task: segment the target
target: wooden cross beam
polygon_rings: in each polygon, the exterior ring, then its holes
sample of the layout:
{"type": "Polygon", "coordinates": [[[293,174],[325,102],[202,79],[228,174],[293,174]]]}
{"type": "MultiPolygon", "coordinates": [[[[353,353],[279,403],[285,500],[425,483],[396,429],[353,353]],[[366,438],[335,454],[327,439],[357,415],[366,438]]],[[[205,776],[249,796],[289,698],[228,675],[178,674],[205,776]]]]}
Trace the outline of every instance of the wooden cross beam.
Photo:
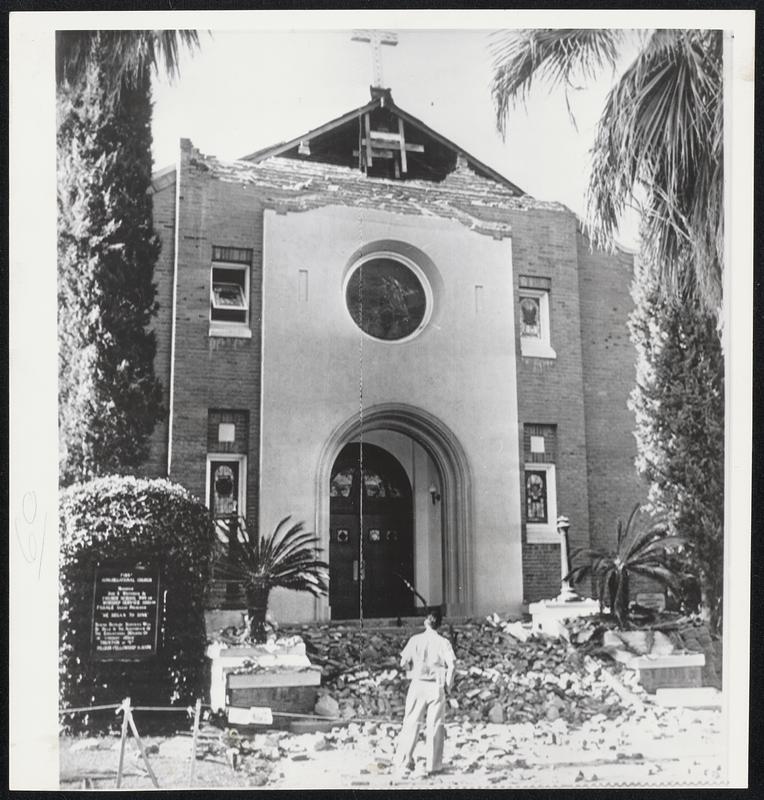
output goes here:
{"type": "Polygon", "coordinates": [[[352,41],[358,41],[370,44],[372,51],[373,79],[373,88],[384,88],[383,84],[381,50],[381,45],[395,46],[398,42],[397,34],[389,31],[369,30],[355,30],[352,35],[352,41]]]}

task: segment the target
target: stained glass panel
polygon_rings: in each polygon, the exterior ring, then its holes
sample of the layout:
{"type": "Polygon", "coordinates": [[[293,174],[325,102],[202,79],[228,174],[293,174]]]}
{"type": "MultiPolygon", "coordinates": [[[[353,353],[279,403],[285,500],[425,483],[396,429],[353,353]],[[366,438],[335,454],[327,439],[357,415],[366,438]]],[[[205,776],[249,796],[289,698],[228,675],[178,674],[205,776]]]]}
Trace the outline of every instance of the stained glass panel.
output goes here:
{"type": "Polygon", "coordinates": [[[341,497],[346,498],[350,496],[355,468],[349,467],[333,475],[331,480],[330,493],[330,497],[341,497]]]}
{"type": "Polygon", "coordinates": [[[376,258],[363,263],[353,273],[346,287],[346,303],[353,320],[364,332],[376,338],[388,341],[402,339],[414,333],[424,320],[427,304],[427,297],[423,286],[414,272],[402,263],[391,258],[376,258]]]}
{"type": "Polygon", "coordinates": [[[525,475],[526,491],[526,521],[529,523],[548,523],[547,500],[546,471],[526,471],[525,475]]]}
{"type": "Polygon", "coordinates": [[[521,324],[521,336],[541,338],[540,302],[538,297],[525,296],[520,298],[521,324]]]}
{"type": "Polygon", "coordinates": [[[213,466],[212,484],[213,488],[213,516],[228,516],[238,513],[238,463],[223,463],[215,462],[213,466]]]}
{"type": "Polygon", "coordinates": [[[364,469],[364,488],[366,497],[373,498],[399,498],[403,496],[399,487],[393,485],[377,473],[364,469]]]}

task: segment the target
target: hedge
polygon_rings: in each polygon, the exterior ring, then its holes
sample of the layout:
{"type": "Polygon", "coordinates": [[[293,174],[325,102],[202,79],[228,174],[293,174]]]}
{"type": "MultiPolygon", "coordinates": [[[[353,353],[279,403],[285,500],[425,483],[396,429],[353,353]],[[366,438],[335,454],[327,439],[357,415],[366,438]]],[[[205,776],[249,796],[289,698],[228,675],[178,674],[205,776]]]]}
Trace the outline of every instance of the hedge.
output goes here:
{"type": "MultiPolygon", "coordinates": [[[[181,486],[162,479],[149,480],[126,476],[110,476],[75,485],[63,491],[60,498],[60,663],[59,690],[61,709],[119,702],[129,695],[133,704],[150,705],[189,704],[206,693],[207,681],[204,597],[209,582],[213,529],[208,509],[181,486]],[[141,661],[101,661],[90,658],[94,579],[96,564],[103,561],[139,561],[160,566],[160,596],[164,596],[157,655],[141,661]]],[[[62,720],[68,729],[114,724],[108,712],[97,716],[67,715],[62,720]]]]}

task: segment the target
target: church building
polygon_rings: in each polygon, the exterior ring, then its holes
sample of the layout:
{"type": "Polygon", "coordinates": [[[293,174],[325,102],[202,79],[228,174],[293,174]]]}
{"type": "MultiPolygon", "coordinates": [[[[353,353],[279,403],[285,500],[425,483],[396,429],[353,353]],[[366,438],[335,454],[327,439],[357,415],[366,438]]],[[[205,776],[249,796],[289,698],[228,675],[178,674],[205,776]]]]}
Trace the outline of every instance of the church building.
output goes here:
{"type": "MultiPolygon", "coordinates": [[[[157,269],[156,370],[165,387],[166,420],[155,432],[148,472],[178,481],[207,503],[216,516],[242,515],[250,530],[268,533],[287,515],[319,534],[330,569],[330,595],[321,599],[279,589],[272,594],[271,611],[279,622],[406,616],[418,605],[403,580],[451,617],[524,610],[525,604],[560,593],[559,514],[569,518],[571,546],[614,546],[615,522],[644,497],[634,466],[633,418],[626,401],[635,379],[635,356],[627,331],[633,261],[631,253],[593,251],[574,213],[559,203],[537,201],[508,179],[400,107],[387,89],[372,89],[371,101],[307,133],[230,163],[181,141],[179,163],[153,176],[154,223],[163,243],[157,269]]],[[[230,604],[222,587],[217,601],[230,604]]]]}

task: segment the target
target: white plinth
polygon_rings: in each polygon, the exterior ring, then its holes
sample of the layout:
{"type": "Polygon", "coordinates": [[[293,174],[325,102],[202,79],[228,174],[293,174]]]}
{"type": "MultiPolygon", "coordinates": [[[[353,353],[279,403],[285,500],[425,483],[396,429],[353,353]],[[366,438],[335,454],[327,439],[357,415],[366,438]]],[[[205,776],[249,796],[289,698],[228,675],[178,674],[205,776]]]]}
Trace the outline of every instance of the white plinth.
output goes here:
{"type": "Polygon", "coordinates": [[[250,663],[262,668],[273,668],[276,672],[288,668],[303,668],[311,666],[305,652],[305,645],[300,637],[291,637],[271,643],[259,645],[228,647],[218,641],[208,646],[207,655],[211,662],[210,704],[214,710],[222,710],[226,704],[226,683],[228,673],[250,663]]]}
{"type": "Polygon", "coordinates": [[[599,603],[591,598],[566,601],[555,599],[538,601],[529,605],[529,612],[532,618],[532,628],[534,632],[544,633],[551,636],[560,636],[564,629],[562,623],[565,619],[590,616],[599,612],[599,603]]]}

